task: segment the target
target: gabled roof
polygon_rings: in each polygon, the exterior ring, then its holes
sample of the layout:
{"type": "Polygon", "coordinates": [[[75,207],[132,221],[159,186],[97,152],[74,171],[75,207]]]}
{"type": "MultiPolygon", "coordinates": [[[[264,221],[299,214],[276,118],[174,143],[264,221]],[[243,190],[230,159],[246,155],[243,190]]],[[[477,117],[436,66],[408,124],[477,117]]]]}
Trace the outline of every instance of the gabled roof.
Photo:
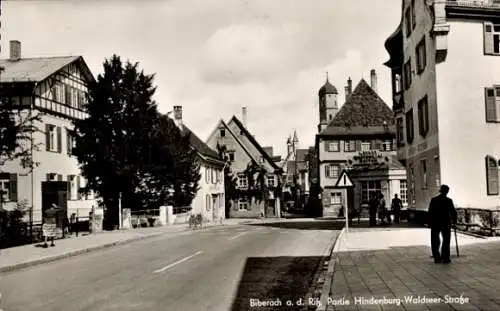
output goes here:
{"type": "Polygon", "coordinates": [[[236,116],[233,116],[229,122],[234,121],[235,123],[239,128],[242,133],[243,134],[247,137],[250,142],[259,152],[264,159],[268,161],[268,162],[273,168],[277,170],[280,169],[276,163],[255,139],[253,135],[250,133],[236,116]]]}
{"type": "Polygon", "coordinates": [[[349,95],[345,103],[340,110],[329,124],[320,134],[332,134],[336,128],[344,128],[348,127],[353,128],[365,128],[369,131],[371,131],[370,127],[378,127],[391,126],[393,123],[393,112],[387,105],[369,85],[363,78],[362,78],[350,96],[349,95]]]}
{"type": "Polygon", "coordinates": [[[60,57],[22,58],[16,61],[12,61],[8,59],[0,59],[0,67],[4,68],[0,75],[0,82],[4,83],[27,82],[41,82],[64,67],[72,63],[77,62],[88,80],[91,81],[95,79],[88,67],[81,56],[62,56],[60,57]]]}

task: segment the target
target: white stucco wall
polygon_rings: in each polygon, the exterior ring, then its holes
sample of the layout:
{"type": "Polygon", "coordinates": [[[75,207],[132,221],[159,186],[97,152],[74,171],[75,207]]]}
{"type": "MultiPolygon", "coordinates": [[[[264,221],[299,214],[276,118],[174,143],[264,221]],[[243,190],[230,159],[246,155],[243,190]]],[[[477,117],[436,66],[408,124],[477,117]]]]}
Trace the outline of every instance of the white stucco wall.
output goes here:
{"type": "Polygon", "coordinates": [[[450,194],[457,206],[466,207],[490,208],[500,205],[500,196],[487,196],[486,183],[485,155],[500,157],[500,124],[486,123],[485,118],[485,104],[484,87],[500,84],[500,56],[484,56],[483,51],[483,26],[482,22],[466,21],[454,21],[449,23],[451,27],[448,37],[448,55],[446,61],[436,66],[437,88],[439,142],[441,170],[441,181],[451,187],[450,194]]]}

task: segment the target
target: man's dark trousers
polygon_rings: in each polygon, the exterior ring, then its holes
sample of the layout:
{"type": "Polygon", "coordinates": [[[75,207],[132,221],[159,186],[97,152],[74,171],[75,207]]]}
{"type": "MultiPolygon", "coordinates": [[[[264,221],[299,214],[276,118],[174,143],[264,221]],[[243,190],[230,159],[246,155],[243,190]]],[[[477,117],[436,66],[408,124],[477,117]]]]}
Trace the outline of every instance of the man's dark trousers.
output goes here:
{"type": "Polygon", "coordinates": [[[451,231],[451,227],[446,226],[444,227],[435,227],[431,228],[431,242],[432,254],[435,261],[450,261],[450,249],[451,231]],[[443,239],[441,244],[440,234],[442,234],[443,239]],[[440,250],[440,245],[441,247],[441,253],[440,250]]]}

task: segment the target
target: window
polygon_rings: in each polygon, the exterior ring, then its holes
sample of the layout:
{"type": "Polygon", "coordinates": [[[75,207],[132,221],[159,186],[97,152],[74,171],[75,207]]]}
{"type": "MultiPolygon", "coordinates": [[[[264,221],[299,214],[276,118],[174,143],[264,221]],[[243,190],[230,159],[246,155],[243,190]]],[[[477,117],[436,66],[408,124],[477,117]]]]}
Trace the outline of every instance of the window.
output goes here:
{"type": "Polygon", "coordinates": [[[267,185],[270,187],[275,187],[276,185],[276,176],[274,175],[268,175],[267,178],[267,185]]]}
{"type": "Polygon", "coordinates": [[[210,195],[207,194],[206,197],[206,211],[210,211],[211,209],[211,199],[210,195]]]}
{"type": "Polygon", "coordinates": [[[57,152],[61,152],[61,128],[50,124],[46,124],[46,150],[49,151],[57,152]]]}
{"type": "Polygon", "coordinates": [[[420,159],[421,167],[421,177],[422,189],[427,189],[428,184],[427,181],[427,163],[426,159],[422,159],[421,161],[420,159]]]}
{"type": "Polygon", "coordinates": [[[500,87],[487,87],[489,88],[485,88],[485,106],[486,118],[486,122],[499,122],[500,100],[500,87]]]}
{"type": "Polygon", "coordinates": [[[330,204],[333,205],[341,205],[342,203],[342,193],[340,192],[333,192],[331,193],[330,204]]]}
{"type": "Polygon", "coordinates": [[[210,183],[210,173],[209,169],[210,170],[209,168],[205,168],[205,180],[206,184],[210,183]]]}
{"type": "Polygon", "coordinates": [[[494,24],[490,22],[484,22],[484,33],[483,31],[484,38],[484,54],[489,55],[500,55],[500,24],[494,24]]]}
{"type": "Polygon", "coordinates": [[[68,185],[68,200],[78,200],[81,198],[80,193],[80,180],[79,176],[73,175],[68,175],[67,179],[68,185]]]}
{"type": "Polygon", "coordinates": [[[415,204],[415,173],[413,165],[411,165],[410,168],[410,192],[408,196],[408,200],[411,198],[412,204],[415,204]],[[410,195],[411,193],[411,196],[410,195]]]}
{"type": "Polygon", "coordinates": [[[404,144],[404,121],[402,117],[398,117],[396,121],[397,126],[396,129],[396,137],[398,145],[399,146],[405,145],[404,144]]]}
{"type": "Polygon", "coordinates": [[[217,179],[216,175],[217,171],[216,173],[215,169],[212,168],[210,171],[211,171],[211,180],[212,184],[216,184],[217,180],[215,179],[217,179]]]}
{"type": "Polygon", "coordinates": [[[392,151],[393,147],[392,149],[392,144],[393,144],[392,140],[386,140],[382,142],[382,151],[392,151]]]}
{"type": "Polygon", "coordinates": [[[405,13],[405,21],[406,35],[407,37],[411,35],[412,29],[411,12],[410,7],[408,7],[405,13]]]}
{"type": "Polygon", "coordinates": [[[233,162],[235,158],[235,156],[234,152],[228,152],[229,157],[229,161],[233,162]]]}
{"type": "Polygon", "coordinates": [[[361,143],[361,151],[367,151],[371,150],[371,143],[368,141],[364,141],[362,142],[361,143]]]}
{"type": "Polygon", "coordinates": [[[424,96],[418,103],[418,115],[419,129],[419,133],[422,137],[426,136],[429,130],[429,125],[428,104],[428,100],[427,96],[424,96]]]}
{"type": "Polygon", "coordinates": [[[377,194],[382,191],[381,190],[381,184],[380,180],[372,180],[368,181],[362,181],[361,184],[361,194],[362,204],[366,204],[372,196],[377,194]]]}
{"type": "Polygon", "coordinates": [[[424,36],[417,46],[416,49],[417,66],[417,70],[418,74],[420,74],[425,70],[426,64],[426,47],[425,34],[424,36]]]}
{"type": "Polygon", "coordinates": [[[404,84],[405,90],[408,90],[410,88],[412,81],[412,73],[411,58],[405,63],[404,68],[404,84]]]}
{"type": "Polygon", "coordinates": [[[413,115],[413,111],[411,108],[406,114],[406,134],[407,142],[411,144],[414,138],[414,128],[413,115]]]}
{"type": "Polygon", "coordinates": [[[325,143],[326,151],[331,152],[340,152],[339,141],[326,141],[325,143]]]}
{"type": "Polygon", "coordinates": [[[248,186],[248,177],[244,174],[239,174],[238,179],[238,183],[239,187],[243,188],[247,188],[248,186]]]}
{"type": "Polygon", "coordinates": [[[407,204],[408,203],[407,190],[407,181],[405,180],[400,180],[400,191],[399,195],[403,205],[407,204]]]}
{"type": "Polygon", "coordinates": [[[77,94],[77,107],[80,109],[84,109],[86,104],[86,97],[84,92],[80,91],[78,91],[77,94]]]}
{"type": "Polygon", "coordinates": [[[339,178],[340,170],[340,166],[338,165],[326,165],[325,168],[325,177],[328,178],[337,179],[339,178]]]}
{"type": "Polygon", "coordinates": [[[349,140],[351,141],[345,141],[344,144],[344,151],[347,152],[355,152],[356,150],[356,145],[354,140],[349,140]]]}
{"type": "Polygon", "coordinates": [[[402,90],[401,75],[399,74],[394,74],[393,78],[394,84],[394,92],[397,94],[401,92],[402,90]]]}
{"type": "Polygon", "coordinates": [[[499,180],[498,163],[497,161],[494,157],[490,156],[486,156],[485,161],[486,159],[486,169],[487,191],[487,195],[498,195],[499,193],[499,180]]]}
{"type": "Polygon", "coordinates": [[[9,193],[10,185],[10,180],[8,179],[2,179],[4,178],[0,179],[0,194],[1,202],[6,202],[10,201],[10,191],[9,193]]]}
{"type": "Polygon", "coordinates": [[[238,204],[239,211],[240,210],[246,210],[244,211],[248,210],[248,208],[249,204],[247,199],[239,199],[238,204]]]}
{"type": "Polygon", "coordinates": [[[225,137],[225,129],[220,129],[220,135],[221,137],[225,137]]]}
{"type": "Polygon", "coordinates": [[[64,101],[66,105],[71,106],[72,104],[72,98],[73,100],[72,93],[72,88],[68,85],[64,85],[64,97],[65,101],[64,101]]]}
{"type": "Polygon", "coordinates": [[[66,129],[67,139],[67,153],[68,155],[72,155],[73,153],[73,149],[74,149],[76,145],[76,141],[73,135],[72,134],[70,129],[66,129]]]}

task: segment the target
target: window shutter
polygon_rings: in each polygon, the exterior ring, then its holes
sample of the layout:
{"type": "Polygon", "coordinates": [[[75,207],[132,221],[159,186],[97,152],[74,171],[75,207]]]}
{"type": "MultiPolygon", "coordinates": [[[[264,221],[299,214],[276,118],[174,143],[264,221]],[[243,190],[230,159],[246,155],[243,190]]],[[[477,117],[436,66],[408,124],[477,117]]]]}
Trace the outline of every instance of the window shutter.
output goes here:
{"type": "Polygon", "coordinates": [[[62,138],[61,127],[57,127],[57,149],[58,153],[61,153],[62,151],[62,138]]]}
{"type": "Polygon", "coordinates": [[[329,143],[331,142],[327,141],[324,141],[324,149],[327,153],[329,150],[329,143]]]}
{"type": "Polygon", "coordinates": [[[486,162],[486,166],[487,188],[487,194],[490,195],[498,195],[499,193],[499,186],[498,182],[499,176],[498,168],[496,159],[490,156],[486,156],[485,160],[486,162]]]}
{"type": "Polygon", "coordinates": [[[70,155],[72,154],[72,147],[71,134],[69,129],[67,127],[66,129],[66,140],[67,150],[67,154],[70,155]]]}
{"type": "Polygon", "coordinates": [[[12,201],[16,201],[18,200],[18,196],[17,192],[18,186],[17,182],[18,180],[17,174],[13,173],[15,174],[10,174],[9,196],[9,200],[12,201]]]}
{"type": "Polygon", "coordinates": [[[80,176],[77,176],[76,179],[76,185],[77,195],[77,199],[80,200],[82,199],[82,196],[80,190],[81,185],[80,182],[81,184],[80,176]]]}
{"type": "Polygon", "coordinates": [[[49,124],[45,124],[46,143],[46,151],[50,151],[50,126],[49,124]]]}
{"type": "Polygon", "coordinates": [[[327,178],[331,177],[329,175],[329,165],[325,165],[325,177],[327,178]]]}
{"type": "Polygon", "coordinates": [[[355,150],[357,151],[361,151],[361,142],[360,140],[356,140],[355,143],[355,150]]]}
{"type": "Polygon", "coordinates": [[[483,27],[484,47],[484,54],[493,54],[494,47],[493,36],[493,24],[488,22],[484,22],[483,27]]]}
{"type": "Polygon", "coordinates": [[[496,122],[497,120],[497,113],[496,108],[495,95],[494,88],[485,88],[485,102],[486,118],[486,122],[496,122]]]}
{"type": "Polygon", "coordinates": [[[63,178],[62,174],[58,174],[57,176],[57,180],[59,181],[63,181],[63,178]]]}

